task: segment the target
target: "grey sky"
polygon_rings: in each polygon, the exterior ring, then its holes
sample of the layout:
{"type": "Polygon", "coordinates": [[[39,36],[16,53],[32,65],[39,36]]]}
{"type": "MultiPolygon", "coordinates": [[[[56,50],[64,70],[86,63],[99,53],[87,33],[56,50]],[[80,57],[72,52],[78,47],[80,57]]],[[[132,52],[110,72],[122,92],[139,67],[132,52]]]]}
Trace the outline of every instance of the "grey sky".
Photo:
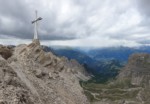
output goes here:
{"type": "Polygon", "coordinates": [[[59,45],[78,46],[103,47],[101,46],[118,46],[122,45],[127,46],[134,46],[142,44],[149,44],[150,38],[150,0],[0,0],[0,43],[5,43],[9,44],[9,40],[14,40],[16,43],[15,39],[19,40],[26,39],[32,39],[33,35],[33,26],[31,22],[34,18],[34,11],[38,9],[38,15],[44,18],[39,24],[39,31],[40,39],[44,40],[45,44],[59,45]]]}

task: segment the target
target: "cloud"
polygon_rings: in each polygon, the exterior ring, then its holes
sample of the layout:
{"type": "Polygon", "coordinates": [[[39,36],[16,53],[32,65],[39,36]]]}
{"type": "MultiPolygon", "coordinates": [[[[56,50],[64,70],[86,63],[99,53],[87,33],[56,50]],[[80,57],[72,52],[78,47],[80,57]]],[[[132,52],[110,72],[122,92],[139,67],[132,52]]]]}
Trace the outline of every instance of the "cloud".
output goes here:
{"type": "Polygon", "coordinates": [[[150,16],[150,8],[149,4],[150,6],[150,1],[148,0],[137,0],[137,5],[140,13],[141,12],[143,15],[150,16]]]}
{"type": "MultiPolygon", "coordinates": [[[[101,38],[95,37],[87,37],[89,38],[79,39],[72,40],[60,41],[51,41],[50,45],[55,45],[53,46],[57,45],[62,46],[79,47],[79,43],[80,45],[80,47],[96,48],[101,47],[111,47],[116,46],[114,47],[120,46],[124,46],[133,47],[140,46],[140,44],[134,41],[124,40],[123,39],[119,40],[115,39],[111,39],[108,37],[101,38]]],[[[44,46],[45,45],[49,44],[49,42],[43,42],[44,46]]]]}
{"type": "Polygon", "coordinates": [[[32,39],[33,35],[33,26],[31,22],[34,18],[34,11],[38,9],[38,15],[44,18],[39,23],[39,31],[40,39],[44,41],[47,44],[53,44],[79,46],[87,46],[90,41],[90,46],[94,46],[98,47],[107,46],[127,45],[132,46],[146,43],[150,40],[149,35],[150,32],[149,27],[150,18],[149,20],[150,13],[149,0],[123,0],[125,1],[117,0],[114,1],[110,0],[52,0],[4,0],[0,0],[0,38],[3,39],[10,38],[18,40],[19,39],[32,39]]]}
{"type": "MultiPolygon", "coordinates": [[[[62,46],[77,47],[83,47],[92,48],[107,47],[114,47],[123,46],[134,47],[141,46],[141,44],[137,43],[134,41],[120,40],[114,39],[110,39],[107,37],[103,38],[93,37],[90,37],[82,39],[64,40],[53,40],[51,41],[47,40],[43,40],[41,41],[41,45],[52,46],[62,46]]],[[[5,37],[6,38],[0,39],[0,44],[8,45],[12,44],[10,45],[28,44],[31,43],[32,40],[30,39],[26,39],[22,40],[22,39],[9,38],[5,37]],[[13,44],[12,42],[13,40],[13,44]]],[[[147,42],[144,43],[147,44],[147,42]]]]}

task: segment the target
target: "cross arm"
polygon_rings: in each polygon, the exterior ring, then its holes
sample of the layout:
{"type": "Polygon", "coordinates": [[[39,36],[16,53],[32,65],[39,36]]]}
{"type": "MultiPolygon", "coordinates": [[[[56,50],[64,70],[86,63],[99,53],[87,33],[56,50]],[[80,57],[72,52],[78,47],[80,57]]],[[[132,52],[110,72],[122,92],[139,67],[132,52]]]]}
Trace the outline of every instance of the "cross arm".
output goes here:
{"type": "Polygon", "coordinates": [[[40,17],[38,18],[30,23],[32,23],[32,24],[40,20],[42,20],[42,18],[40,17]]]}

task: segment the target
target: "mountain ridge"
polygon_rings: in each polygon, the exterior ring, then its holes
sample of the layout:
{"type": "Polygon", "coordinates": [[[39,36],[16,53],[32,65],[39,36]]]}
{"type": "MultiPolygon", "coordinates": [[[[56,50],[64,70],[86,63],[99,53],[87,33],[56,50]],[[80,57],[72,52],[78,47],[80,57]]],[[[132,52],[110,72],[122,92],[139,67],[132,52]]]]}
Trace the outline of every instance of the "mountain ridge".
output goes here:
{"type": "MultiPolygon", "coordinates": [[[[33,40],[33,42],[32,43],[28,45],[24,44],[16,46],[13,50],[11,55],[9,58],[5,58],[5,54],[0,54],[0,72],[1,76],[0,81],[0,103],[5,104],[9,103],[20,104],[89,104],[89,102],[85,95],[84,96],[83,90],[79,84],[79,80],[88,80],[89,78],[81,65],[74,61],[70,62],[67,58],[62,57],[62,58],[55,56],[53,53],[49,52],[44,52],[40,44],[39,40],[33,40]],[[71,66],[70,65],[69,67],[70,63],[72,63],[71,66]]],[[[2,46],[8,49],[9,50],[6,46],[2,46]]]]}

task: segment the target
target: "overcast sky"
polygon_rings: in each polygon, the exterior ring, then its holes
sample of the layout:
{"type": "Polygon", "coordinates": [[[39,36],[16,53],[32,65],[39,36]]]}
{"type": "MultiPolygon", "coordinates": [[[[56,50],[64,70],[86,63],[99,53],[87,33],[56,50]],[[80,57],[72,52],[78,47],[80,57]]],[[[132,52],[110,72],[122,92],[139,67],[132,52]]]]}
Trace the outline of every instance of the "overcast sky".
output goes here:
{"type": "Polygon", "coordinates": [[[49,45],[56,45],[77,46],[96,47],[119,46],[123,45],[124,46],[134,46],[141,45],[150,44],[150,0],[0,0],[0,44],[16,44],[30,42],[33,37],[33,26],[31,22],[35,17],[35,10],[38,10],[38,15],[44,19],[39,22],[39,36],[43,43],[49,45]]]}

